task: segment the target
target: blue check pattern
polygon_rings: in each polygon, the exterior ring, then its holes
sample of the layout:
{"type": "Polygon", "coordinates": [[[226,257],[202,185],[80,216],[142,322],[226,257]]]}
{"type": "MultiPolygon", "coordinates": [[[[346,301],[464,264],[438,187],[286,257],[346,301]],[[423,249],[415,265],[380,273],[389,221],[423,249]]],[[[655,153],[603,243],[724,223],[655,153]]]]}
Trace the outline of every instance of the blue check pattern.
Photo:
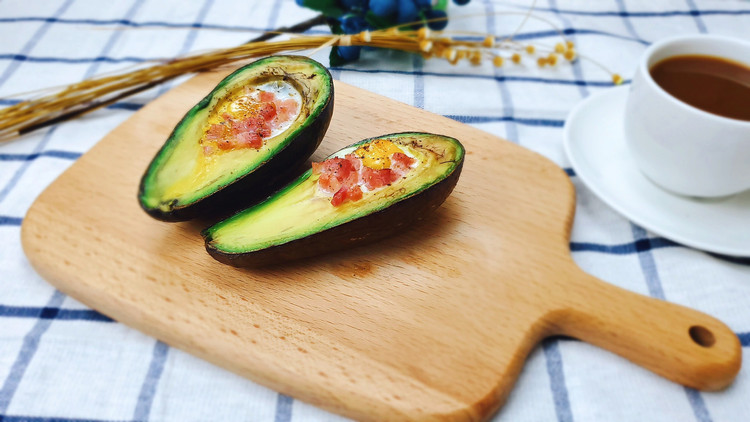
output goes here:
{"type": "MultiPolygon", "coordinates": [[[[37,195],[97,141],[140,108],[180,80],[116,103],[82,118],[53,127],[0,147],[0,422],[249,420],[254,421],[335,421],[344,419],[236,376],[128,328],[58,292],[33,271],[21,251],[20,230],[24,215],[37,195]]],[[[608,75],[588,60],[541,70],[530,64],[500,68],[459,66],[402,54],[369,52],[358,63],[330,69],[337,79],[472,125],[545,155],[566,170],[577,189],[577,212],[570,245],[574,260],[587,271],[623,288],[695,308],[722,319],[739,335],[746,361],[750,350],[750,259],[724,257],[697,251],[648,232],[609,209],[579,181],[561,150],[562,128],[568,111],[586,96],[611,87],[608,75]]],[[[22,92],[75,82],[100,73],[199,50],[237,45],[252,37],[255,31],[293,24],[313,15],[290,0],[157,0],[124,0],[116,3],[93,0],[0,1],[0,107],[28,98],[22,92]]],[[[735,421],[750,420],[750,370],[744,368],[731,388],[719,393],[700,392],[676,385],[595,347],[568,338],[550,338],[532,353],[509,399],[494,421],[735,421]]],[[[643,0],[581,1],[539,0],[535,15],[557,25],[557,29],[532,18],[515,39],[553,46],[560,31],[577,44],[580,51],[630,79],[637,58],[653,40],[680,33],[716,33],[750,40],[750,1],[643,0]]],[[[511,35],[520,18],[515,12],[526,11],[527,1],[476,0],[463,8],[452,8],[450,29],[511,35]]],[[[327,51],[313,56],[326,64],[327,51]]]]}

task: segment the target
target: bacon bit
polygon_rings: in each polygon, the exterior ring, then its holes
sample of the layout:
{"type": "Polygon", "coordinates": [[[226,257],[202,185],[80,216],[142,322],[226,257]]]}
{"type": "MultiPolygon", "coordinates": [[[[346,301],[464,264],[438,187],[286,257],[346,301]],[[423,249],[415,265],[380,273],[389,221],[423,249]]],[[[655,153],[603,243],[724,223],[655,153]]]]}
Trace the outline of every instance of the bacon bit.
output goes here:
{"type": "Polygon", "coordinates": [[[266,124],[264,124],[256,129],[255,132],[256,133],[262,138],[269,138],[272,132],[271,128],[266,124]]]}
{"type": "Polygon", "coordinates": [[[258,114],[266,121],[270,121],[276,116],[277,112],[276,105],[273,103],[265,103],[259,108],[258,114]]]}
{"type": "Polygon", "coordinates": [[[263,144],[263,139],[258,133],[254,132],[244,132],[246,133],[241,133],[237,135],[238,145],[247,147],[257,149],[261,148],[263,144]]]}
{"type": "Polygon", "coordinates": [[[233,114],[226,112],[222,114],[223,122],[211,125],[206,132],[204,140],[215,144],[216,148],[204,148],[204,154],[209,155],[218,149],[227,151],[235,148],[247,148],[260,149],[263,145],[263,140],[271,136],[274,128],[282,125],[288,121],[293,113],[296,114],[299,106],[298,102],[293,99],[287,99],[283,101],[279,101],[273,92],[262,91],[246,88],[244,97],[240,98],[233,106],[233,114]]]}
{"type": "Polygon", "coordinates": [[[363,193],[359,185],[356,185],[352,187],[348,187],[344,186],[334,194],[331,200],[331,204],[334,206],[338,206],[348,201],[356,201],[362,199],[363,193]]]}
{"type": "Polygon", "coordinates": [[[269,103],[274,101],[275,99],[275,94],[271,92],[264,91],[260,91],[260,101],[264,103],[269,103]]]}
{"type": "Polygon", "coordinates": [[[299,105],[297,101],[296,100],[292,98],[288,98],[288,99],[278,102],[278,106],[283,109],[291,112],[296,113],[299,105]]]}
{"type": "Polygon", "coordinates": [[[210,140],[214,140],[224,138],[227,133],[227,127],[221,124],[213,124],[209,129],[206,134],[206,139],[210,140]]]}
{"type": "Polygon", "coordinates": [[[297,114],[298,110],[299,104],[295,99],[290,98],[283,101],[277,101],[275,102],[277,113],[276,120],[276,124],[278,125],[289,120],[293,116],[297,114]]]}
{"type": "Polygon", "coordinates": [[[389,185],[397,180],[400,176],[395,173],[390,169],[373,170],[365,166],[362,171],[362,179],[368,190],[372,190],[389,185]]]}
{"type": "MultiPolygon", "coordinates": [[[[401,152],[393,152],[388,158],[392,168],[374,169],[363,164],[363,157],[357,156],[356,152],[348,154],[343,158],[335,157],[319,163],[312,162],[312,173],[319,176],[317,183],[320,190],[328,194],[333,194],[331,201],[332,206],[339,206],[348,201],[356,201],[361,199],[363,195],[361,186],[365,186],[370,191],[390,185],[409,172],[416,160],[401,152]]],[[[365,146],[369,148],[365,152],[369,151],[370,144],[365,146]]],[[[394,149],[398,147],[392,145],[394,149]]]]}
{"type": "Polygon", "coordinates": [[[352,163],[348,160],[343,158],[331,158],[321,163],[322,167],[322,171],[328,173],[332,173],[339,181],[343,181],[348,176],[350,172],[354,170],[352,163]]]}
{"type": "Polygon", "coordinates": [[[313,173],[321,175],[318,181],[319,186],[324,192],[331,193],[338,192],[340,189],[350,187],[358,183],[358,174],[352,161],[346,158],[332,158],[320,163],[313,163],[313,173]]]}
{"type": "Polygon", "coordinates": [[[348,198],[348,192],[346,187],[342,187],[341,189],[336,192],[333,196],[331,200],[331,204],[334,206],[338,206],[345,202],[348,198]]]}
{"type": "Polygon", "coordinates": [[[397,152],[399,153],[394,153],[391,157],[391,163],[392,161],[391,170],[399,177],[400,177],[407,173],[416,160],[410,157],[403,153],[397,152]]]}
{"type": "Polygon", "coordinates": [[[234,146],[234,142],[232,142],[230,138],[226,138],[217,141],[217,147],[221,150],[229,150],[233,148],[234,146]]]}
{"type": "Polygon", "coordinates": [[[348,194],[349,199],[352,201],[356,201],[362,199],[363,195],[363,193],[359,185],[354,185],[356,186],[352,187],[348,194]]]}
{"type": "Polygon", "coordinates": [[[329,173],[323,173],[318,180],[318,184],[321,189],[322,190],[327,193],[334,193],[338,191],[341,187],[341,183],[333,174],[329,173]]]}

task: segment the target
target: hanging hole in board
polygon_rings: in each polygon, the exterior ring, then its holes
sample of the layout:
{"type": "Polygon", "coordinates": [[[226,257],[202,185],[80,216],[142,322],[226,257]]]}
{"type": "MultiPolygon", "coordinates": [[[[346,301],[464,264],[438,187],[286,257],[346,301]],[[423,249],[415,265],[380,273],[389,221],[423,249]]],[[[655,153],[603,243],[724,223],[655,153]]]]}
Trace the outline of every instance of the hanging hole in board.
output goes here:
{"type": "Polygon", "coordinates": [[[689,334],[692,340],[697,344],[703,347],[709,347],[713,346],[715,342],[715,338],[712,332],[706,328],[698,325],[694,325],[689,328],[689,334]]]}

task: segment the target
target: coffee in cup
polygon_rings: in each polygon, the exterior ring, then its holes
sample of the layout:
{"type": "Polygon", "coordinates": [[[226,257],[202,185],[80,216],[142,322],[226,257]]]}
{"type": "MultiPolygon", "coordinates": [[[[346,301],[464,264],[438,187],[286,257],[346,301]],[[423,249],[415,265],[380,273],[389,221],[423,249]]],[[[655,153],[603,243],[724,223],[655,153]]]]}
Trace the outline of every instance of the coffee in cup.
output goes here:
{"type": "Polygon", "coordinates": [[[625,114],[625,134],[630,152],[643,173],[659,186],[678,194],[701,197],[720,197],[750,189],[750,43],[724,37],[708,35],[690,35],[667,39],[653,44],[647,49],[639,63],[632,83],[625,114]]]}

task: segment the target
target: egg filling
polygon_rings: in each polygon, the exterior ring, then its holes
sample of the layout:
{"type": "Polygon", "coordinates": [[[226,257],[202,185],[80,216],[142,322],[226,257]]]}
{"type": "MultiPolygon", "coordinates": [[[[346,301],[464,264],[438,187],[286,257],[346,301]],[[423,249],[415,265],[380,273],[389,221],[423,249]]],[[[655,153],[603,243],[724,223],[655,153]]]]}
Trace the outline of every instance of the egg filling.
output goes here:
{"type": "Polygon", "coordinates": [[[362,146],[342,157],[334,157],[319,163],[313,162],[312,167],[312,175],[318,175],[316,186],[318,193],[331,198],[330,202],[333,206],[337,207],[349,201],[353,202],[362,199],[365,193],[378,190],[391,185],[406,176],[418,163],[414,156],[390,141],[383,139],[378,139],[362,146]]]}
{"type": "Polygon", "coordinates": [[[213,111],[211,116],[207,119],[200,142],[203,148],[204,155],[211,155],[219,152],[242,148],[259,149],[265,144],[265,140],[273,137],[285,131],[297,117],[300,111],[301,97],[298,91],[288,83],[276,80],[253,87],[243,87],[231,95],[213,111]]]}

